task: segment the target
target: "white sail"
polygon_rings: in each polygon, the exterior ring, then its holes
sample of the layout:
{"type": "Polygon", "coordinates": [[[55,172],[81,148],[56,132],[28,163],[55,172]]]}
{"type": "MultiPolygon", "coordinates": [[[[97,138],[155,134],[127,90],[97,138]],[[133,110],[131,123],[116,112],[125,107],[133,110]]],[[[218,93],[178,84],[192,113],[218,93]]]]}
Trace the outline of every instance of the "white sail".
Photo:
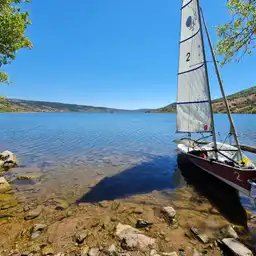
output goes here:
{"type": "Polygon", "coordinates": [[[181,11],[181,22],[180,45],[179,65],[178,76],[177,110],[177,132],[207,132],[212,131],[212,123],[208,82],[206,70],[203,45],[198,8],[198,0],[183,0],[181,11]]]}

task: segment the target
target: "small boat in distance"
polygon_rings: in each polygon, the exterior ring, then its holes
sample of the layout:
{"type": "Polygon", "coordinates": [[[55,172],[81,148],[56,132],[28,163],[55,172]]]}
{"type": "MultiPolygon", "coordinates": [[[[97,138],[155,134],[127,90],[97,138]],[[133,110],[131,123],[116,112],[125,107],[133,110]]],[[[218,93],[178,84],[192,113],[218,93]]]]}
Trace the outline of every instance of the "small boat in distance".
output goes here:
{"type": "Polygon", "coordinates": [[[199,0],[183,0],[181,10],[180,52],[179,57],[178,82],[177,100],[176,104],[177,110],[176,124],[178,133],[187,133],[188,137],[176,141],[178,151],[182,154],[193,164],[223,181],[244,194],[250,197],[256,202],[256,167],[252,160],[247,157],[242,151],[225,94],[216,59],[213,50],[209,34],[204,18],[203,13],[199,5],[199,0]],[[207,69],[207,64],[205,54],[204,41],[202,29],[202,23],[203,23],[210,48],[216,73],[229,120],[230,126],[230,133],[226,136],[235,139],[235,144],[233,145],[216,141],[216,136],[212,105],[211,102],[211,94],[207,69]],[[203,136],[196,140],[192,138],[192,134],[200,134],[203,136]],[[207,143],[201,141],[211,137],[213,142],[207,143]]]}

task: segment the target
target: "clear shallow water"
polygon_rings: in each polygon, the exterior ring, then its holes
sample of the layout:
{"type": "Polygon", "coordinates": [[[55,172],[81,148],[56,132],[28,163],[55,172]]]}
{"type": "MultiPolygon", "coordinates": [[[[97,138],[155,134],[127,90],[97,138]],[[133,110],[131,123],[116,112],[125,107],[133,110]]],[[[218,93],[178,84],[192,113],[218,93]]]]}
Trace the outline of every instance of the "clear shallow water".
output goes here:
{"type": "MultiPolygon", "coordinates": [[[[78,191],[86,184],[88,185],[94,180],[106,175],[115,175],[115,188],[121,190],[120,196],[132,194],[149,192],[153,190],[160,190],[177,186],[177,181],[172,177],[177,166],[176,159],[177,154],[175,150],[176,146],[172,141],[178,137],[187,136],[183,134],[179,135],[175,134],[176,126],[176,114],[113,113],[115,114],[86,113],[11,113],[0,115],[1,128],[0,133],[1,137],[0,146],[1,151],[8,149],[16,154],[22,165],[38,169],[43,172],[48,178],[38,190],[42,193],[49,193],[50,189],[54,193],[69,193],[77,185],[77,194],[82,193],[78,191]],[[131,183],[137,188],[131,190],[131,183]],[[122,171],[122,176],[118,173],[122,171]]],[[[234,120],[242,143],[256,145],[256,115],[234,115],[234,120]]],[[[229,130],[226,115],[215,115],[216,128],[219,133],[218,140],[224,140],[229,130]]]]}

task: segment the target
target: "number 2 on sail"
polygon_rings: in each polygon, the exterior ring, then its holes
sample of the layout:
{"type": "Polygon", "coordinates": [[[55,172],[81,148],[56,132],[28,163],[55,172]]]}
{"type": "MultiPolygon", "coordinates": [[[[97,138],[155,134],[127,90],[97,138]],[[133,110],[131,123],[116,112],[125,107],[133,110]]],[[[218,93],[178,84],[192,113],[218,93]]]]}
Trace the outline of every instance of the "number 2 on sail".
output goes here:
{"type": "Polygon", "coordinates": [[[187,56],[186,60],[187,62],[190,61],[190,52],[189,52],[185,55],[187,56]]]}

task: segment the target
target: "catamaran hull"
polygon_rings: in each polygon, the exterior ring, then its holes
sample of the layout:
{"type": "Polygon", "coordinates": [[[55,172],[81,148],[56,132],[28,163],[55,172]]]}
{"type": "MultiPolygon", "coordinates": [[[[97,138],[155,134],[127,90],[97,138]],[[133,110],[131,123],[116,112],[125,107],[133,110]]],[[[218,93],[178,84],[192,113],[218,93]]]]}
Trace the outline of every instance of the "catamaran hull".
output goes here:
{"type": "Polygon", "coordinates": [[[256,198],[254,197],[256,196],[251,194],[251,186],[248,182],[248,181],[253,180],[255,180],[256,176],[256,171],[250,170],[241,170],[237,168],[228,166],[218,162],[212,161],[187,153],[181,152],[189,161],[201,169],[205,171],[218,178],[229,185],[233,187],[242,193],[250,197],[256,198]]]}

